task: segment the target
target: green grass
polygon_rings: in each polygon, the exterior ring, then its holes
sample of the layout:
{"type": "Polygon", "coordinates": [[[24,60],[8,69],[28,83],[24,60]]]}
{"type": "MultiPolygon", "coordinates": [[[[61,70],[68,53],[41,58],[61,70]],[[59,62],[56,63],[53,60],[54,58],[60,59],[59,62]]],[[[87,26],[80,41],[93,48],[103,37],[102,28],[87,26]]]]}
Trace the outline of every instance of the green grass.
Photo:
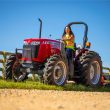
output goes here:
{"type": "Polygon", "coordinates": [[[93,88],[82,85],[72,84],[65,84],[67,85],[60,87],[62,86],[54,86],[43,84],[38,82],[32,81],[19,82],[5,81],[0,79],[0,89],[5,89],[3,88],[12,89],[31,89],[46,90],[52,90],[67,91],[85,91],[100,92],[110,92],[110,88],[108,87],[93,88]]]}
{"type": "Polygon", "coordinates": [[[0,76],[0,81],[2,78],[2,76],[0,76]]]}

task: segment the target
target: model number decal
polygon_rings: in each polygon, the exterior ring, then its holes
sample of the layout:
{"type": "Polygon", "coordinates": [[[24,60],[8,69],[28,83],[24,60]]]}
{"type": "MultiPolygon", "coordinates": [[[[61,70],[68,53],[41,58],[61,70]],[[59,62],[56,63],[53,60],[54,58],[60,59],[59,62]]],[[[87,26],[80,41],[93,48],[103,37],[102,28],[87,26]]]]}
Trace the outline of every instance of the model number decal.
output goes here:
{"type": "Polygon", "coordinates": [[[24,45],[30,45],[28,44],[33,45],[40,45],[40,42],[32,41],[34,42],[29,43],[26,41],[24,41],[24,45]]]}
{"type": "Polygon", "coordinates": [[[31,41],[31,45],[40,45],[40,42],[33,41],[32,43],[31,41]]]}

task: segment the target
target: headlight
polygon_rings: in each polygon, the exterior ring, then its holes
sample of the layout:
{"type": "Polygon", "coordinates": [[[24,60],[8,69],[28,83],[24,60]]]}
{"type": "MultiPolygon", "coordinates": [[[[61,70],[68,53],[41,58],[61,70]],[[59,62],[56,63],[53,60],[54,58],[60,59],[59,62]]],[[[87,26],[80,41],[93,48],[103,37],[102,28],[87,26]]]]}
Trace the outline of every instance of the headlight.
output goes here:
{"type": "Polygon", "coordinates": [[[28,45],[28,42],[26,41],[24,41],[24,45],[28,45]]]}
{"type": "Polygon", "coordinates": [[[78,45],[77,46],[78,49],[82,49],[84,47],[80,44],[78,45]]]}
{"type": "Polygon", "coordinates": [[[90,42],[86,42],[86,48],[90,48],[91,44],[90,42]]]}

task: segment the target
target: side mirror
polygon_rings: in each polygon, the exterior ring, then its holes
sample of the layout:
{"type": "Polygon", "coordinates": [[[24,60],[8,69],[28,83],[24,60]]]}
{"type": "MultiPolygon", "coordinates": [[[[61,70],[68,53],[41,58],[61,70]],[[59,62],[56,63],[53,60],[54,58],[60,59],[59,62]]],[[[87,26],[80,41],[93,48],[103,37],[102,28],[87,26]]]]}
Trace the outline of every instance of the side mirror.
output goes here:
{"type": "Polygon", "coordinates": [[[90,42],[86,42],[86,48],[90,48],[91,47],[91,43],[90,42]]]}

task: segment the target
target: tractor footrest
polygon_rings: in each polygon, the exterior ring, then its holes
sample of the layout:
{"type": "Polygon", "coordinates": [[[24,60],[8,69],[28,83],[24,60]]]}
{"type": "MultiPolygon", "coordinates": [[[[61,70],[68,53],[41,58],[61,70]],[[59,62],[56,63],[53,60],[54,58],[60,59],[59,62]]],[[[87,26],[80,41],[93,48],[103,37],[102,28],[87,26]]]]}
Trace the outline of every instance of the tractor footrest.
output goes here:
{"type": "Polygon", "coordinates": [[[81,78],[81,76],[75,76],[72,78],[81,78]]]}

